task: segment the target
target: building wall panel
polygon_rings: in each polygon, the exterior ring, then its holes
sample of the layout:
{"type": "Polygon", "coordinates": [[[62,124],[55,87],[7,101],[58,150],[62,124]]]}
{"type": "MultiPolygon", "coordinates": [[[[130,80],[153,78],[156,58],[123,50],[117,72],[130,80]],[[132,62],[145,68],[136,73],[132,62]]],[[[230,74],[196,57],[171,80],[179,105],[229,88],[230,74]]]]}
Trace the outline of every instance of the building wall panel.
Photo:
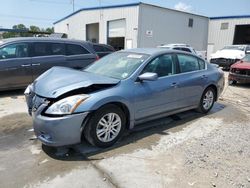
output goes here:
{"type": "Polygon", "coordinates": [[[250,18],[234,18],[230,19],[211,19],[209,22],[208,44],[209,45],[213,45],[213,52],[215,52],[220,49],[227,45],[232,45],[233,43],[235,30],[235,26],[238,25],[243,25],[250,24],[250,18]],[[221,29],[221,24],[224,23],[228,23],[228,29],[221,29]]]}
{"type": "Polygon", "coordinates": [[[139,39],[138,37],[139,43],[138,47],[155,47],[162,44],[175,43],[183,43],[188,44],[192,46],[198,50],[206,50],[207,46],[208,26],[209,19],[207,17],[196,15],[174,10],[149,5],[145,4],[140,4],[139,27],[139,39]],[[189,18],[193,19],[193,27],[188,27],[189,18]]]}
{"type": "MultiPolygon", "coordinates": [[[[127,39],[132,40],[133,47],[137,47],[137,38],[138,18],[138,14],[139,6],[133,6],[131,7],[125,7],[113,8],[94,10],[85,10],[71,16],[55,24],[55,32],[66,33],[70,39],[75,39],[86,40],[86,24],[99,23],[99,43],[107,43],[107,22],[112,20],[125,19],[126,21],[126,27],[125,40],[127,39]]],[[[126,40],[125,43],[126,46],[126,40]]]]}

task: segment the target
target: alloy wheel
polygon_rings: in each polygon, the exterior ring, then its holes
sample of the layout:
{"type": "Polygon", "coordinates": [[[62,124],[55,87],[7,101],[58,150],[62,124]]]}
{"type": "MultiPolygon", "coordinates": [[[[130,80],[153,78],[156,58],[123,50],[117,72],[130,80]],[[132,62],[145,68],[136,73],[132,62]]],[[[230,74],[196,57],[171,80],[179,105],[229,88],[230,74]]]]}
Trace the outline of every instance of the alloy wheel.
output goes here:
{"type": "Polygon", "coordinates": [[[115,113],[109,113],[107,114],[106,114],[100,119],[96,128],[96,134],[98,139],[103,142],[109,142],[113,140],[117,137],[120,132],[122,124],[121,119],[119,115],[115,113]]]}

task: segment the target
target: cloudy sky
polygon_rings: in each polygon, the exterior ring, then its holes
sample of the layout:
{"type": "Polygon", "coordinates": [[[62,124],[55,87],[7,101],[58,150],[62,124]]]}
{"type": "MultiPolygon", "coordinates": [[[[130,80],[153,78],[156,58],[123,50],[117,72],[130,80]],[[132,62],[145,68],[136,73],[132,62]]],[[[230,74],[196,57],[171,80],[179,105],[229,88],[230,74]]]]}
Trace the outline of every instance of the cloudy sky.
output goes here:
{"type": "MultiPolygon", "coordinates": [[[[28,26],[31,25],[36,25],[42,27],[52,27],[54,22],[69,14],[73,12],[73,5],[72,0],[9,0],[7,1],[1,1],[0,12],[0,27],[9,28],[18,23],[22,23],[28,26]]],[[[203,15],[210,17],[220,16],[237,15],[250,15],[250,0],[184,0],[141,0],[143,2],[156,5],[179,10],[184,11],[190,12],[203,15]]],[[[114,0],[74,0],[75,10],[82,8],[103,5],[103,6],[108,5],[122,4],[138,2],[137,0],[126,0],[122,1],[114,0]]]]}

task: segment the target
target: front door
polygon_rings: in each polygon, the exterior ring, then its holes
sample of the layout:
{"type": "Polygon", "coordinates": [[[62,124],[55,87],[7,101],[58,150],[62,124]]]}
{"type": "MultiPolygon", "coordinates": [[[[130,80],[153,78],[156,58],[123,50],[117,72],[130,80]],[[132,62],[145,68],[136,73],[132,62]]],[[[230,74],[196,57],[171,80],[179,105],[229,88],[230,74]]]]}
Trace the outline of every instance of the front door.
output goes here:
{"type": "Polygon", "coordinates": [[[17,43],[13,44],[7,45],[1,48],[0,49],[0,88],[19,88],[24,87],[30,83],[32,82],[31,57],[30,59],[29,54],[29,44],[27,43],[17,43]]]}
{"type": "Polygon", "coordinates": [[[148,72],[158,73],[158,79],[155,81],[151,81],[135,82],[135,90],[134,88],[135,96],[134,106],[135,110],[135,120],[138,121],[142,120],[143,118],[161,114],[178,108],[177,104],[179,95],[179,90],[178,85],[179,79],[175,76],[176,72],[176,64],[172,55],[171,54],[167,54],[158,57],[151,61],[144,69],[141,74],[148,72]]]}

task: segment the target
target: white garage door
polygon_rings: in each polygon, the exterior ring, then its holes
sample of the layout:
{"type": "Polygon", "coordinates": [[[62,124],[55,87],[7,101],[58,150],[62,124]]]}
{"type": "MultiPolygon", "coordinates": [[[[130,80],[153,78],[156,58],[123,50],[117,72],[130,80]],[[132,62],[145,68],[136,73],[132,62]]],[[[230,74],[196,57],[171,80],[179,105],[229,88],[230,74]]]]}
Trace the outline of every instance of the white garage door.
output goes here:
{"type": "Polygon", "coordinates": [[[121,20],[117,20],[109,21],[108,24],[108,37],[112,38],[115,37],[125,37],[125,33],[126,23],[125,19],[119,19],[121,20]]]}

